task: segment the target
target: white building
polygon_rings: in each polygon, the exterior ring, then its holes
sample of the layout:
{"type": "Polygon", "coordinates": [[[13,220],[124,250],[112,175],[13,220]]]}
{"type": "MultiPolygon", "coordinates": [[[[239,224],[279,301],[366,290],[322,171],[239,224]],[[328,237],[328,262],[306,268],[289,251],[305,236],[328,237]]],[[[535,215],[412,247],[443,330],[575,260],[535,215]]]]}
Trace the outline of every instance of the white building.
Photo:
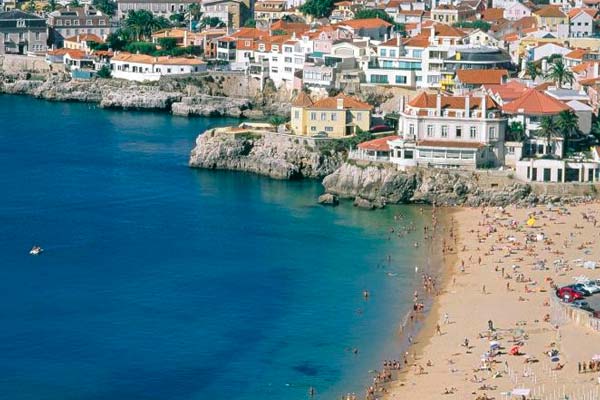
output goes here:
{"type": "Polygon", "coordinates": [[[507,120],[501,113],[498,104],[488,96],[450,96],[439,94],[430,94],[422,92],[405,105],[401,98],[399,123],[398,127],[400,138],[389,142],[392,148],[390,160],[402,168],[416,166],[473,169],[480,167],[494,167],[504,164],[504,138],[507,120]]]}
{"type": "Polygon", "coordinates": [[[113,77],[129,80],[138,81],[157,81],[163,76],[187,74],[191,74],[206,71],[206,63],[197,58],[173,57],[167,56],[155,57],[147,55],[124,53],[119,53],[114,56],[110,62],[113,77]]]}
{"type": "Polygon", "coordinates": [[[593,35],[594,31],[594,26],[595,18],[598,12],[597,10],[588,8],[574,8],[568,13],[569,21],[569,36],[574,37],[588,37],[593,35]]]}

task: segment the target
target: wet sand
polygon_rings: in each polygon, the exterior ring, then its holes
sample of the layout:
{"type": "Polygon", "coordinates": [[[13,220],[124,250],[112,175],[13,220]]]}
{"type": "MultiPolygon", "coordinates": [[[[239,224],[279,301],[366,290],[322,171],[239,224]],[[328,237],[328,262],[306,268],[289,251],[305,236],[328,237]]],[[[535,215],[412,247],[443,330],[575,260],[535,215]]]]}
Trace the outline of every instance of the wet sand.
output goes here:
{"type": "MultiPolygon", "coordinates": [[[[594,219],[600,219],[600,206],[596,203],[571,206],[566,208],[541,206],[529,209],[506,208],[459,209],[450,213],[456,244],[446,231],[446,241],[453,250],[445,253],[444,260],[446,274],[440,294],[436,298],[419,334],[409,349],[409,366],[394,374],[394,381],[385,385],[386,399],[429,399],[450,398],[461,399],[492,398],[501,399],[516,388],[531,390],[530,399],[560,399],[565,394],[571,399],[600,399],[599,384],[600,372],[579,373],[579,362],[590,362],[594,355],[600,354],[600,333],[586,326],[578,325],[564,315],[564,305],[554,301],[552,284],[563,285],[573,283],[575,277],[583,275],[595,279],[600,279],[600,269],[590,270],[582,267],[582,261],[600,261],[600,222],[594,226],[594,219]],[[483,362],[494,338],[500,344],[500,353],[483,362]],[[552,362],[547,353],[553,349],[558,351],[559,362],[552,362]],[[533,227],[526,224],[532,213],[536,213],[533,227]],[[520,355],[509,355],[510,349],[519,346],[520,355]],[[494,331],[489,330],[489,320],[493,325],[494,331]],[[470,348],[463,346],[466,338],[470,348]]],[[[600,300],[599,293],[589,301],[600,300]]]]}

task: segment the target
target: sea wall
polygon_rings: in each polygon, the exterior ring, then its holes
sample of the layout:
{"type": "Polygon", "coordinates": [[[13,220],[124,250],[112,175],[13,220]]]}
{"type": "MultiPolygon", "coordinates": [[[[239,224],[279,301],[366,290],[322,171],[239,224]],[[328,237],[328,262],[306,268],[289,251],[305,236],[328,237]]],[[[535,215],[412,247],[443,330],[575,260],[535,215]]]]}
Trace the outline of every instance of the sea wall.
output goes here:
{"type": "Polygon", "coordinates": [[[354,199],[356,205],[368,208],[379,207],[392,203],[434,203],[439,205],[456,206],[503,206],[514,204],[526,205],[537,203],[583,200],[587,196],[580,193],[545,193],[533,190],[531,185],[515,180],[510,173],[494,171],[462,171],[435,169],[416,168],[405,171],[398,170],[395,166],[383,163],[366,163],[354,161],[347,161],[331,174],[324,178],[323,183],[326,193],[343,198],[354,199]]]}
{"type": "Polygon", "coordinates": [[[244,131],[217,128],[208,131],[198,136],[195,147],[191,153],[189,163],[190,167],[210,169],[219,169],[252,172],[278,179],[322,178],[336,170],[342,162],[342,155],[323,150],[321,144],[313,139],[266,132],[244,131]]]}

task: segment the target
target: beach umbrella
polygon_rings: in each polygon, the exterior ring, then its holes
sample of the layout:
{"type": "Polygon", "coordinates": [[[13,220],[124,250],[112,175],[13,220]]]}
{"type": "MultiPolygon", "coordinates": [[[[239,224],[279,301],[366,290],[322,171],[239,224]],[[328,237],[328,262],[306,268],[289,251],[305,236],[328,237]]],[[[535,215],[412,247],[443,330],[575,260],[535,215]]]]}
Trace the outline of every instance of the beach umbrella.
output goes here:
{"type": "Polygon", "coordinates": [[[519,353],[519,346],[513,346],[510,350],[510,355],[518,355],[519,353]]]}
{"type": "Polygon", "coordinates": [[[529,227],[533,227],[536,221],[537,220],[533,217],[531,217],[527,220],[527,224],[529,227]]]}

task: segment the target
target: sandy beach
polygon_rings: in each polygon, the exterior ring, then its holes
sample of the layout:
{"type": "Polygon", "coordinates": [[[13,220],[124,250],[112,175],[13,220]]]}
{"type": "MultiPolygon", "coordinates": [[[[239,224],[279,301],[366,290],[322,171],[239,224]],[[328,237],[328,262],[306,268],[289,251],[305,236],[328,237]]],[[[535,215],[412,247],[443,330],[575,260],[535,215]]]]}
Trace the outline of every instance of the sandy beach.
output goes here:
{"type": "MultiPolygon", "coordinates": [[[[595,355],[600,355],[600,332],[590,327],[587,318],[580,318],[578,324],[570,314],[572,307],[555,300],[553,285],[561,286],[573,283],[578,276],[600,279],[600,269],[583,268],[584,261],[600,261],[600,221],[600,204],[594,203],[563,207],[555,206],[541,206],[527,209],[507,208],[458,209],[451,212],[451,222],[445,233],[445,277],[419,334],[409,348],[405,367],[392,373],[394,380],[378,389],[376,395],[391,399],[489,399],[520,398],[553,400],[564,399],[600,399],[600,371],[589,372],[589,363],[595,355]],[[586,363],[586,372],[581,372],[582,363],[586,363]],[[510,355],[515,346],[519,354],[510,355]],[[530,391],[529,396],[514,395],[530,391]]],[[[600,305],[600,293],[585,299],[593,305],[600,305]]],[[[574,315],[586,315],[580,311],[574,315]]]]}

